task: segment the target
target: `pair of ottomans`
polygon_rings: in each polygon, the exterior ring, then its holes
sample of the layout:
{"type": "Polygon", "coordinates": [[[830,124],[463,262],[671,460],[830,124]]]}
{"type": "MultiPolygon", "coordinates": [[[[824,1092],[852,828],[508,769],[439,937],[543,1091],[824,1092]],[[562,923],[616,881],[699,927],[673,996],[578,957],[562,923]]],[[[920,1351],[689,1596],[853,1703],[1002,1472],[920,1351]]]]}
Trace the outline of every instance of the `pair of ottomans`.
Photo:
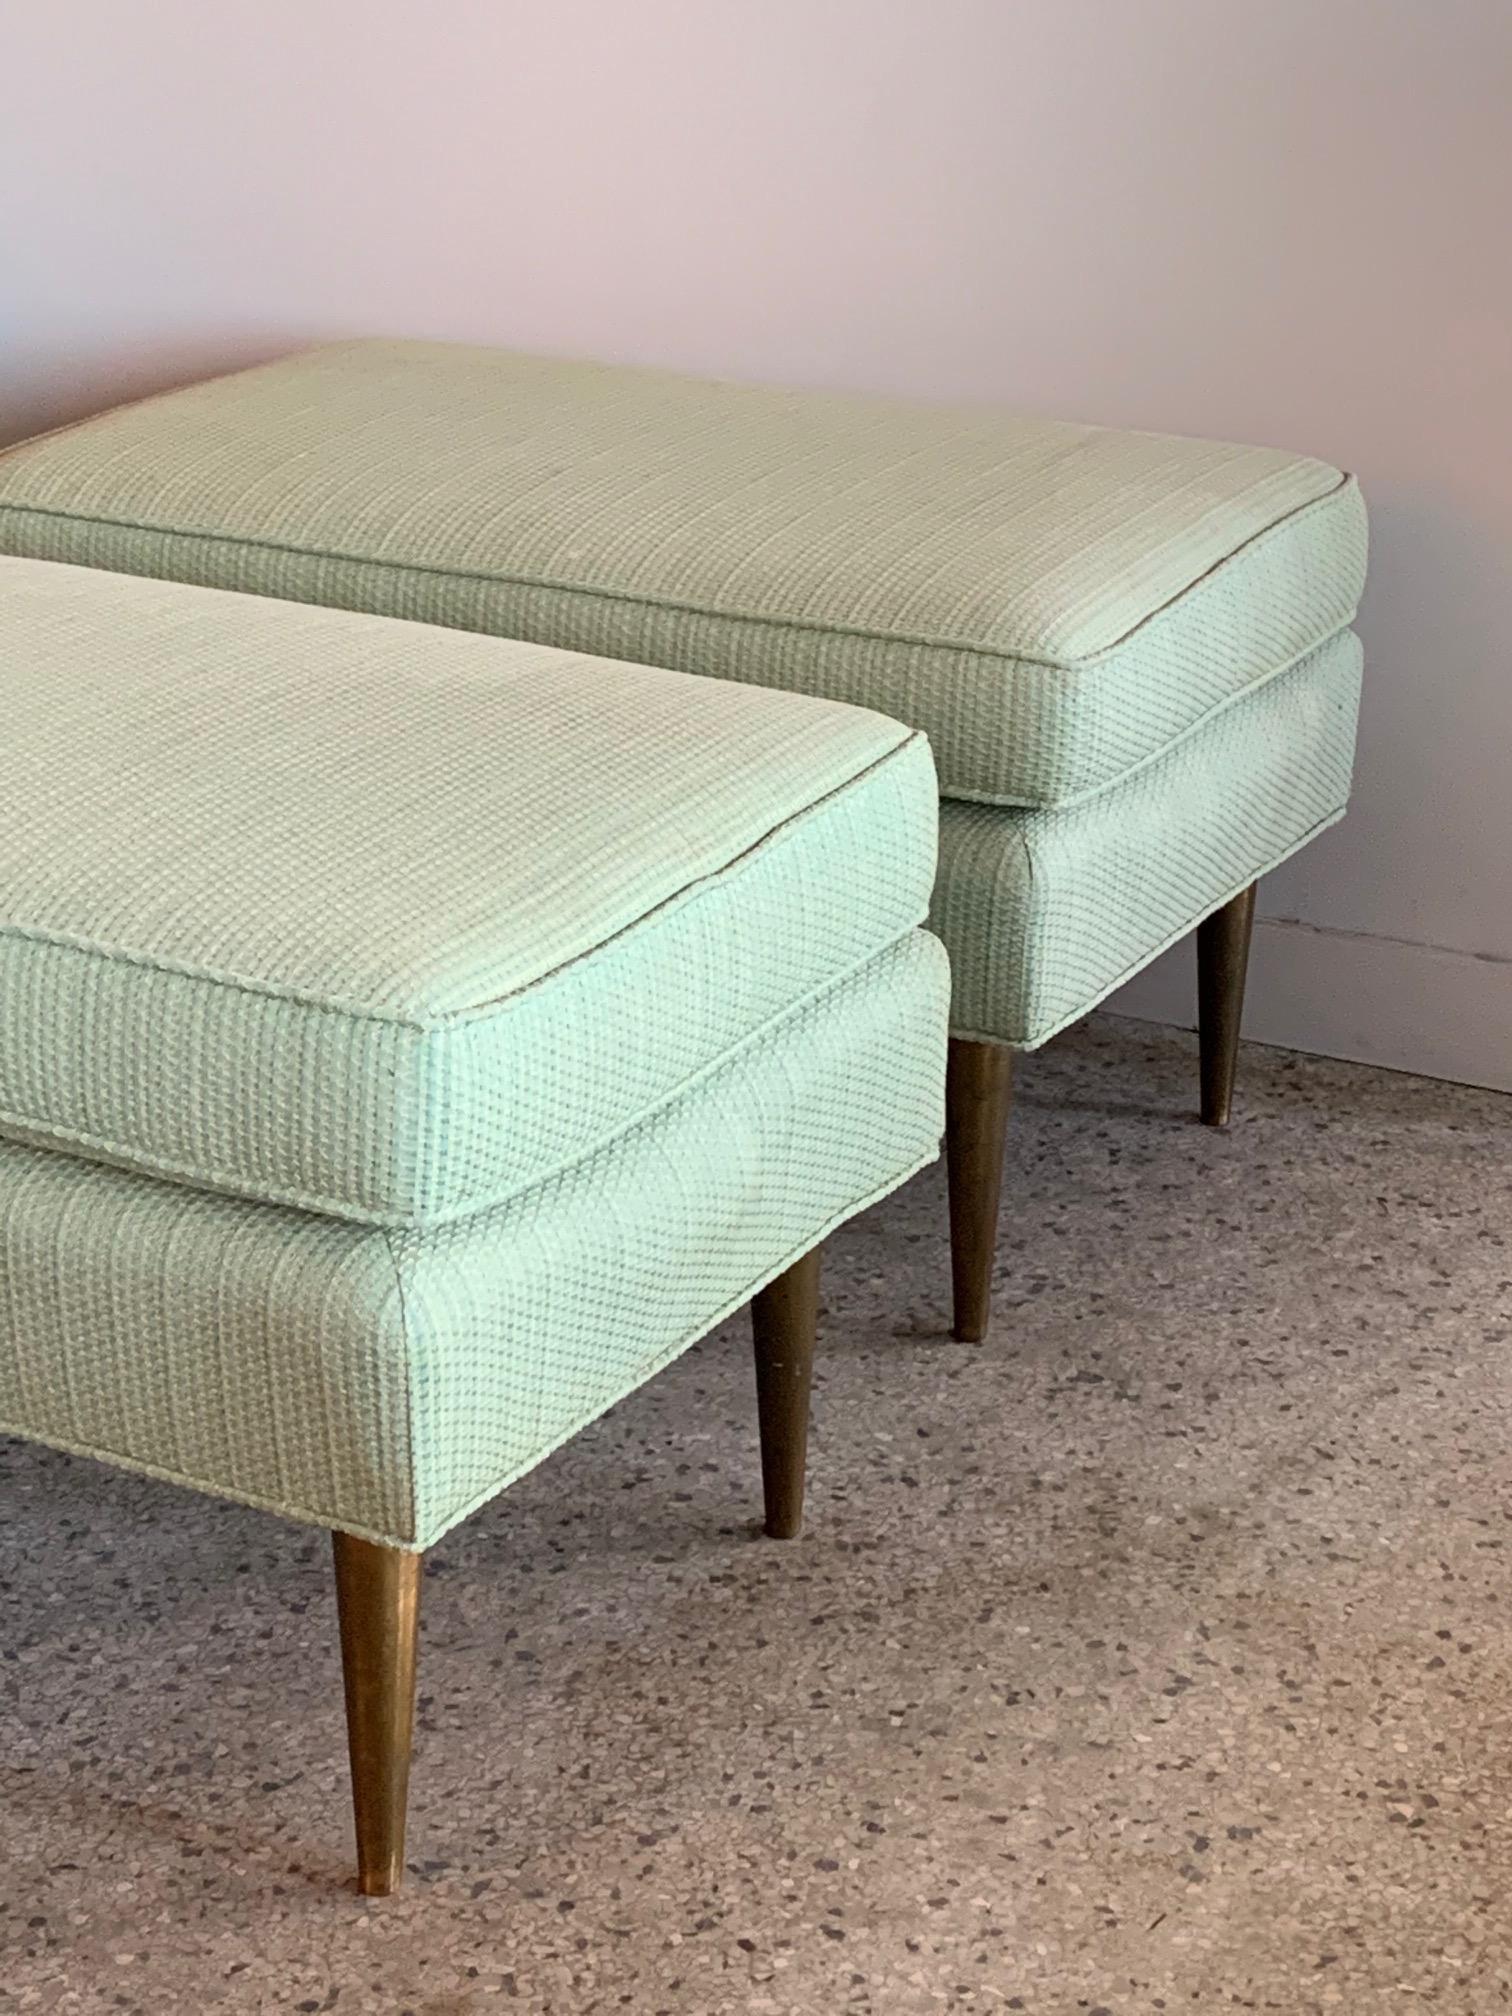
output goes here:
{"type": "Polygon", "coordinates": [[[1011,1057],[1073,1021],[1180,934],[1200,925],[1205,1118],[1226,1118],[1255,879],[1343,812],[1352,761],[1365,529],[1356,485],[1320,463],[1278,453],[953,410],[762,390],[434,345],[343,344],[122,410],[0,456],[0,1427],[333,1528],[362,1889],[386,1892],[400,1880],[422,1550],[742,1303],[752,1299],[768,1531],[798,1530],[820,1241],[935,1155],[947,1119],[957,1334],[985,1331],[1011,1057]]]}

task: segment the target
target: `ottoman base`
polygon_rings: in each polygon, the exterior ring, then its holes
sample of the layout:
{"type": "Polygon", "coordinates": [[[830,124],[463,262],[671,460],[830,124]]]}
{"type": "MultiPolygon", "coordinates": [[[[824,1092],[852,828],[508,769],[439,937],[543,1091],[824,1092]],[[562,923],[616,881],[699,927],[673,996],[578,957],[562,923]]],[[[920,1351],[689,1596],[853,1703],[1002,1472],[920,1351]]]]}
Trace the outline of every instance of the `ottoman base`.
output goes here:
{"type": "MultiPolygon", "coordinates": [[[[402,1883],[417,1679],[423,1555],[375,1543],[338,1530],[332,1536],[360,1894],[391,1895],[402,1883]]],[[[812,1365],[817,1325],[820,1248],[815,1248],[756,1294],[751,1303],[767,1537],[789,1541],[801,1532],[812,1365]]]]}
{"type": "MultiPolygon", "coordinates": [[[[992,1284],[1008,1123],[1011,1107],[1013,1049],[1003,1043],[956,1036],[950,1039],[947,1081],[947,1141],[954,1313],[953,1334],[961,1342],[982,1342],[990,1322],[992,1284]]],[[[1197,925],[1196,940],[1199,1006],[1200,1108],[1202,1124],[1226,1129],[1230,1118],[1257,885],[1253,883],[1197,925]]]]}
{"type": "Polygon", "coordinates": [[[371,1540],[421,1551],[660,1369],[843,1222],[936,1156],[941,1132],[947,972],[939,943],[916,932],[754,1042],[676,1103],[596,1155],[500,1208],[434,1232],[397,1233],[200,1191],[19,1144],[0,1143],[0,1429],[371,1540]]]}
{"type": "Polygon", "coordinates": [[[13,1143],[0,1143],[0,1429],[337,1528],[334,1541],[361,1890],[384,1895],[401,1880],[423,1549],[743,1304],[752,1299],[767,1533],[791,1539],[800,1529],[820,1243],[830,1229],[898,1185],[938,1152],[949,972],[939,942],[916,931],[786,1018],[620,1141],[505,1206],[435,1232],[394,1233],[207,1192],[13,1143]]]}
{"type": "Polygon", "coordinates": [[[1086,1014],[1174,942],[1344,815],[1350,787],[1361,665],[1359,639],[1346,632],[1219,716],[1165,757],[1092,801],[1059,809],[1025,811],[945,800],[941,809],[940,864],[929,920],[952,954],[953,1033],[1033,1050],[1086,1014]]]}
{"type": "Polygon", "coordinates": [[[1062,809],[1027,811],[947,801],[942,805],[941,862],[930,921],[951,949],[953,972],[950,1120],[947,1132],[956,1336],[978,1341],[987,1331],[1013,1049],[1034,1049],[1090,1011],[1176,940],[1197,928],[1203,1120],[1226,1126],[1231,1107],[1256,881],[1343,816],[1349,792],[1360,677],[1360,643],[1346,631],[1222,714],[1162,759],[1094,800],[1062,809]]]}
{"type": "Polygon", "coordinates": [[[1199,923],[1196,936],[1199,1002],[1200,1108],[1202,1124],[1222,1128],[1229,1124],[1258,884],[1252,882],[1243,892],[1199,923]]]}

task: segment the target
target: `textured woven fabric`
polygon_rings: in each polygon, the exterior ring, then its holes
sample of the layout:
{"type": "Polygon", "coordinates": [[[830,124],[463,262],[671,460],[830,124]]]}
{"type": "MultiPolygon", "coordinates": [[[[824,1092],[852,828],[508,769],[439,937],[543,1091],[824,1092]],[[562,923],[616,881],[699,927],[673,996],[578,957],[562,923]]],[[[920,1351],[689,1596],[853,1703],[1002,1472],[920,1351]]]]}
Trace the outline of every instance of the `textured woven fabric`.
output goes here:
{"type": "Polygon", "coordinates": [[[1033,805],[1067,803],[1109,785],[1349,623],[1363,583],[1366,525],[1357,487],[1325,464],[1277,451],[1050,422],[998,412],[747,387],[440,344],[341,344],[124,409],[0,455],[0,550],[429,621],[871,705],[928,732],[948,796],[1033,805]]]}
{"type": "Polygon", "coordinates": [[[1360,643],[1346,632],[1154,764],[1084,807],[1034,812],[948,803],[942,806],[940,871],[930,922],[950,950],[954,983],[954,1030],[1032,1049],[1084,1014],[1192,926],[1343,814],[1350,787],[1360,676],[1360,643]]]}
{"type": "Polygon", "coordinates": [[[923,919],[934,868],[937,791],[926,742],[895,723],[853,708],[407,624],[27,561],[0,560],[4,732],[0,739],[0,1132],[234,1192],[383,1224],[432,1224],[498,1202],[598,1148],[923,919]]]}
{"type": "Polygon", "coordinates": [[[646,1378],[842,1221],[934,1156],[941,1128],[947,971],[938,943],[915,932],[609,1149],[498,1209],[437,1231],[395,1233],[186,1188],[47,1151],[0,1143],[0,1429],[404,1547],[424,1547],[646,1378]]]}

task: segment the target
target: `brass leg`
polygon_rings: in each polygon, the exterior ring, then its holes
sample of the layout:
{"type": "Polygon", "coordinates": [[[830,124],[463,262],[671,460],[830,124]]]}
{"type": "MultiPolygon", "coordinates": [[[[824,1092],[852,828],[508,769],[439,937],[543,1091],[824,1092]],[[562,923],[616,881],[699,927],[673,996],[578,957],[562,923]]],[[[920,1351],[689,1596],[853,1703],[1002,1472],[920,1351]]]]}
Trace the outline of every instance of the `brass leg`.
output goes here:
{"type": "Polygon", "coordinates": [[[406,1813],[415,1699],[418,1610],[423,1558],[419,1554],[371,1543],[339,1531],[332,1534],[340,1629],[358,1859],[358,1887],[363,1895],[382,1896],[397,1891],[403,1876],[406,1813]]]}
{"type": "Polygon", "coordinates": [[[1250,886],[1197,927],[1201,1109],[1203,1124],[1226,1128],[1230,1118],[1257,884],[1250,886]]]}
{"type": "Polygon", "coordinates": [[[777,1540],[795,1538],[802,1528],[811,1377],[817,1321],[818,1289],[822,1248],[815,1248],[759,1292],[751,1303],[759,1413],[766,1533],[777,1540]]]}
{"type": "Polygon", "coordinates": [[[1012,1051],[1001,1045],[953,1037],[948,1047],[946,1149],[950,1210],[955,1336],[961,1341],[980,1342],[988,1329],[1007,1123],[1011,1102],[1012,1051]]]}

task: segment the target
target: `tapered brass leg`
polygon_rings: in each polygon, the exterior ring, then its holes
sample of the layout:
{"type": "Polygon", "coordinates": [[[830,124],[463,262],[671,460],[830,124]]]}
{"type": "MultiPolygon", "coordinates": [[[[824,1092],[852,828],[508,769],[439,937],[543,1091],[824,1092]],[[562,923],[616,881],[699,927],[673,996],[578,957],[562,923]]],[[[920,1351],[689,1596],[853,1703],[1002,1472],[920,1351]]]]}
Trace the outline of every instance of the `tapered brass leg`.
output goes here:
{"type": "Polygon", "coordinates": [[[1230,1118],[1257,885],[1252,884],[1197,927],[1201,1112],[1203,1124],[1226,1128],[1230,1118]]]}
{"type": "Polygon", "coordinates": [[[334,1531],[333,1541],[358,1860],[358,1886],[363,1895],[382,1896],[397,1890],[403,1875],[405,1830],[415,1697],[421,1556],[334,1531]]]}
{"type": "Polygon", "coordinates": [[[988,1329],[1007,1124],[1011,1103],[1012,1052],[1002,1045],[952,1037],[948,1056],[946,1153],[949,1192],[955,1335],[960,1341],[979,1342],[988,1329]]]}
{"type": "Polygon", "coordinates": [[[759,1292],[751,1304],[760,1429],[766,1534],[777,1539],[795,1538],[802,1529],[811,1378],[817,1319],[821,1248],[815,1248],[759,1292]]]}

